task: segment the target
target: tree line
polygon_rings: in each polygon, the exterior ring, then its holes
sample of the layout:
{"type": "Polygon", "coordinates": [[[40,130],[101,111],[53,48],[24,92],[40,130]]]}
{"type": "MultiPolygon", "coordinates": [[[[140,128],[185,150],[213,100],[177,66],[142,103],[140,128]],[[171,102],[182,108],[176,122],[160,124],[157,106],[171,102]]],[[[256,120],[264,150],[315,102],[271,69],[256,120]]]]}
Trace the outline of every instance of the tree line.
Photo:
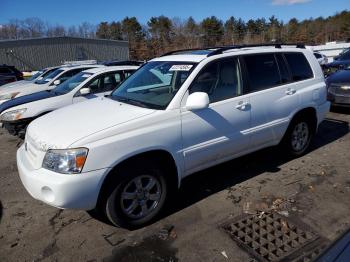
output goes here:
{"type": "Polygon", "coordinates": [[[56,36],[72,36],[129,41],[131,59],[148,59],[169,51],[179,49],[198,48],[222,45],[251,44],[274,42],[302,42],[309,45],[320,44],[331,41],[350,41],[350,11],[343,11],[327,18],[320,17],[299,21],[295,17],[286,22],[278,20],[274,15],[267,19],[261,18],[245,21],[240,18],[231,17],[225,21],[214,16],[208,17],[198,22],[191,17],[187,19],[171,18],[165,16],[151,17],[147,24],[141,24],[136,17],[125,17],[122,21],[102,22],[96,26],[87,23],[67,28],[59,25],[51,26],[37,18],[30,18],[23,20],[12,20],[0,28],[0,39],[18,39],[31,37],[56,36]]]}

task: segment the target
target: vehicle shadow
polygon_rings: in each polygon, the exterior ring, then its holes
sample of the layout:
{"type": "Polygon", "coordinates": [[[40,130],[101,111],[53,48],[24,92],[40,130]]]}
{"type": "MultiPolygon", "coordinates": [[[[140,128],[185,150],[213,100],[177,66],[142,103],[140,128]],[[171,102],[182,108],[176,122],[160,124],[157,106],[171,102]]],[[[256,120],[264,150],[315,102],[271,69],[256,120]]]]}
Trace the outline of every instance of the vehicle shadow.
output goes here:
{"type": "Polygon", "coordinates": [[[332,106],[330,110],[332,112],[337,113],[350,115],[350,107],[338,107],[332,106]]]}
{"type": "MultiPolygon", "coordinates": [[[[163,218],[196,203],[209,196],[266,172],[276,172],[280,171],[280,166],[292,160],[284,155],[278,147],[272,147],[235,159],[199,172],[185,178],[182,182],[181,188],[178,193],[167,207],[167,210],[163,213],[163,218]]],[[[348,122],[327,118],[323,122],[319,127],[318,133],[314,139],[310,152],[322,147],[344,136],[349,132],[349,124],[348,122]]]]}

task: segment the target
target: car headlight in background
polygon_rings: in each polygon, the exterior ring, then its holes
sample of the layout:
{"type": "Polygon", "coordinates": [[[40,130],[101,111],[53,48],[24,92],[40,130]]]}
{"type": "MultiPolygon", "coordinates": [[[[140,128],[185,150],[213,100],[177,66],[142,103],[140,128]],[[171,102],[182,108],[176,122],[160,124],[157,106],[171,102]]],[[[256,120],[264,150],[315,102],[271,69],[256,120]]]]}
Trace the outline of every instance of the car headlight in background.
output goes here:
{"type": "Polygon", "coordinates": [[[0,116],[0,121],[13,121],[21,119],[23,114],[25,113],[27,109],[25,108],[21,109],[19,109],[11,111],[4,113],[0,116]]]}
{"type": "Polygon", "coordinates": [[[58,173],[67,174],[76,174],[81,173],[87,157],[88,152],[88,148],[79,148],[75,149],[68,149],[64,150],[58,149],[52,149],[48,150],[44,158],[42,166],[44,168],[58,173]]]}
{"type": "Polygon", "coordinates": [[[16,92],[7,94],[3,95],[0,95],[0,101],[3,100],[9,100],[15,98],[19,93],[20,92],[16,92]]]}
{"type": "Polygon", "coordinates": [[[340,86],[341,89],[344,90],[350,90],[350,85],[344,85],[340,86]]]}

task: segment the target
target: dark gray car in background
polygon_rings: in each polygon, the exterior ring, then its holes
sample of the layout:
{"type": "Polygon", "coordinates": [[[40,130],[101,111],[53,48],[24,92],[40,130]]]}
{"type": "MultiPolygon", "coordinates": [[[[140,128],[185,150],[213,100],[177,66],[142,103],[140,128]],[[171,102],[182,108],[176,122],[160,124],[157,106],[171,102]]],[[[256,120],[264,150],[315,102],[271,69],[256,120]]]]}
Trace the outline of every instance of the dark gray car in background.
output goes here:
{"type": "Polygon", "coordinates": [[[334,73],[327,78],[326,79],[327,86],[328,92],[328,99],[332,104],[334,106],[350,107],[350,65],[347,66],[347,67],[334,73]]]}

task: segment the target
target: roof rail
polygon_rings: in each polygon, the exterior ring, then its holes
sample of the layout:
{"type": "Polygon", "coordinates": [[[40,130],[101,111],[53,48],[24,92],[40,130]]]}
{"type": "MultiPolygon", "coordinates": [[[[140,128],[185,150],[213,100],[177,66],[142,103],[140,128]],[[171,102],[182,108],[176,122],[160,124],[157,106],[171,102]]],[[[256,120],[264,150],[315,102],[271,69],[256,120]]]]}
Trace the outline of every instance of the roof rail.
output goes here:
{"type": "Polygon", "coordinates": [[[220,47],[208,54],[208,57],[219,54],[221,54],[226,51],[233,49],[238,49],[256,47],[270,47],[268,46],[274,47],[279,49],[283,47],[281,46],[294,46],[297,48],[305,48],[305,45],[301,43],[291,44],[278,43],[275,43],[271,44],[259,44],[245,45],[227,46],[220,47]]]}
{"type": "Polygon", "coordinates": [[[269,46],[277,48],[282,48],[282,46],[295,46],[296,48],[300,48],[304,49],[305,45],[302,43],[269,43],[267,44],[261,44],[241,45],[225,46],[211,47],[203,48],[187,49],[177,50],[166,53],[160,56],[174,55],[173,54],[188,52],[193,51],[202,51],[209,50],[207,51],[213,50],[207,54],[207,58],[208,57],[215,55],[221,54],[226,51],[233,49],[238,49],[254,47],[269,47],[269,46]]]}
{"type": "Polygon", "coordinates": [[[139,66],[145,63],[144,61],[130,60],[121,60],[123,61],[117,60],[113,60],[109,61],[104,61],[100,63],[106,66],[125,66],[123,65],[130,66],[139,66]]]}
{"type": "Polygon", "coordinates": [[[187,52],[194,51],[202,51],[209,50],[213,49],[214,50],[218,48],[219,47],[207,47],[203,48],[198,48],[182,49],[176,50],[165,53],[161,55],[161,57],[164,56],[172,55],[174,54],[187,52]]]}

